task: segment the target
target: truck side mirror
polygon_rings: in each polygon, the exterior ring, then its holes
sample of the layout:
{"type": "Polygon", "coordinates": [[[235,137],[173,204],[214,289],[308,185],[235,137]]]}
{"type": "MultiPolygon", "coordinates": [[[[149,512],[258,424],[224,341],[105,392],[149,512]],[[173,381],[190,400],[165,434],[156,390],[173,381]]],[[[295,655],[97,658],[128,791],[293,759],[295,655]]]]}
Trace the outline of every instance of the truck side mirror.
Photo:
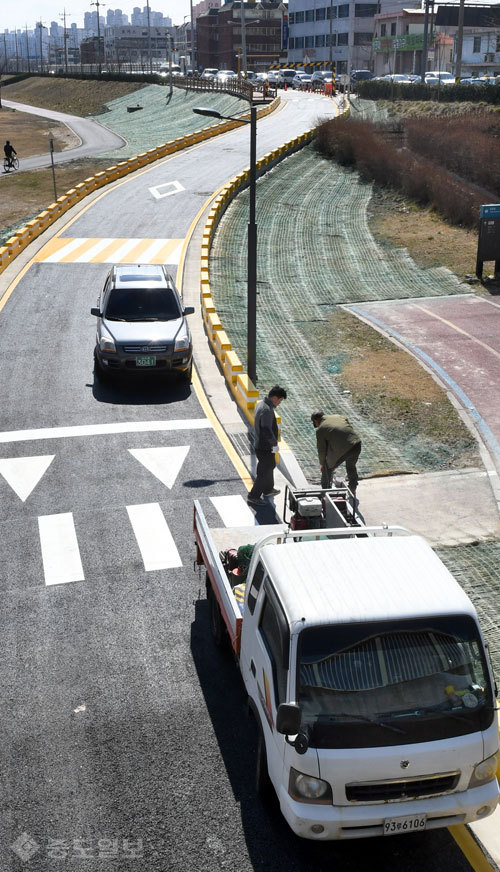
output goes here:
{"type": "Polygon", "coordinates": [[[97,307],[92,307],[90,311],[90,314],[96,316],[96,317],[100,317],[101,315],[100,309],[97,307]]]}
{"type": "Polygon", "coordinates": [[[189,315],[194,314],[195,310],[196,309],[192,306],[186,306],[183,311],[183,315],[185,316],[189,315]]]}
{"type": "Polygon", "coordinates": [[[276,725],[277,732],[287,735],[295,735],[299,732],[301,723],[301,708],[296,704],[289,704],[283,703],[279,705],[277,712],[276,725]]]}

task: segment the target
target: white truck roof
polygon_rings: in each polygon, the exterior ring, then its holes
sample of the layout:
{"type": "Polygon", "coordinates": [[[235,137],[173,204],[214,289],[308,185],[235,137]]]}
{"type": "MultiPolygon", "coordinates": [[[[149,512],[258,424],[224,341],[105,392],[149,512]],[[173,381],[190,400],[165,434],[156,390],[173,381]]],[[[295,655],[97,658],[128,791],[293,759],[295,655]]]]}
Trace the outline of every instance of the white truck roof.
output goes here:
{"type": "Polygon", "coordinates": [[[468,597],[425,540],[417,536],[386,536],[361,538],[296,542],[264,545],[261,550],[261,558],[272,579],[291,623],[305,618],[308,626],[329,623],[372,621],[458,613],[477,617],[474,607],[468,597]]]}

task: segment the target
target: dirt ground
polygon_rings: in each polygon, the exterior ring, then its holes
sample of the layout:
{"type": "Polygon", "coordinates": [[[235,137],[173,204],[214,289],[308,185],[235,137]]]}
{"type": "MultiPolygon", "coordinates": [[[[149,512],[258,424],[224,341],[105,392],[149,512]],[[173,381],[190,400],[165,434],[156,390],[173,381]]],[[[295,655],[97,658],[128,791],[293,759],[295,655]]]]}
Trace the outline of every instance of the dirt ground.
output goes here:
{"type": "MultiPolygon", "coordinates": [[[[458,469],[477,466],[480,462],[476,441],[457,414],[443,389],[416,359],[350,313],[337,307],[331,313],[325,326],[325,341],[332,347],[342,349],[343,360],[338,377],[339,390],[349,393],[351,402],[366,419],[377,421],[388,441],[399,447],[412,465],[415,472],[447,468],[458,469]]],[[[393,474],[400,470],[386,470],[383,474],[393,474]]]]}
{"type": "Polygon", "coordinates": [[[66,125],[47,119],[9,109],[4,105],[0,112],[0,141],[2,145],[8,138],[14,146],[19,157],[28,157],[50,152],[49,139],[54,138],[54,151],[59,151],[79,145],[80,140],[66,125]]]}
{"type": "Polygon", "coordinates": [[[139,82],[118,82],[112,81],[78,80],[59,78],[38,78],[34,77],[9,85],[3,85],[2,90],[3,98],[35,106],[81,116],[96,115],[107,111],[105,104],[110,101],[138,90],[145,86],[139,82]]]}
{"type": "Polygon", "coordinates": [[[476,264],[478,232],[449,224],[430,209],[423,209],[395,192],[380,188],[375,188],[370,205],[370,229],[379,241],[406,248],[419,267],[445,266],[463,280],[474,276],[476,264]]]}

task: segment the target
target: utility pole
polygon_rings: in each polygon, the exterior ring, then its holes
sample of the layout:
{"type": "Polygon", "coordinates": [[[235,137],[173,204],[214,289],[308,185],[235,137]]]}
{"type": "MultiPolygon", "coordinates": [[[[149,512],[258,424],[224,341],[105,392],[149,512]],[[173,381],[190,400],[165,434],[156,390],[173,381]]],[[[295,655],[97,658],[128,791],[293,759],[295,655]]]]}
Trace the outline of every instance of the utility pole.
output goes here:
{"type": "Polygon", "coordinates": [[[96,6],[97,12],[97,22],[98,44],[98,72],[99,76],[101,75],[102,67],[101,49],[100,32],[100,26],[99,7],[107,4],[100,3],[100,0],[94,0],[89,4],[92,6],[96,6]]]}
{"type": "Polygon", "coordinates": [[[333,31],[332,23],[333,15],[333,0],[330,0],[329,15],[329,58],[330,70],[333,71],[333,45],[332,47],[333,31]]]}
{"type": "Polygon", "coordinates": [[[149,0],[147,0],[146,9],[147,7],[147,43],[148,49],[149,67],[149,71],[151,75],[153,71],[152,68],[151,42],[151,37],[150,14],[150,9],[149,0]]]}
{"type": "Polygon", "coordinates": [[[43,72],[43,51],[42,34],[43,24],[41,19],[40,18],[39,25],[39,32],[40,54],[40,72],[43,72]]]}
{"type": "Polygon", "coordinates": [[[190,10],[191,30],[190,34],[191,48],[191,66],[193,73],[193,79],[195,75],[195,71],[197,71],[197,59],[195,51],[194,30],[193,4],[193,0],[190,0],[190,10]]]}
{"type": "Polygon", "coordinates": [[[458,16],[458,26],[456,42],[456,56],[455,79],[460,81],[461,75],[463,42],[464,10],[465,0],[460,0],[458,16]]]}
{"type": "Polygon", "coordinates": [[[17,27],[16,27],[14,32],[15,44],[16,64],[16,71],[18,74],[19,70],[19,55],[17,37],[17,27]]]}
{"type": "Polygon", "coordinates": [[[245,9],[244,0],[240,0],[240,7],[241,29],[242,51],[242,64],[243,74],[246,80],[247,68],[247,57],[246,34],[245,9]]]}
{"type": "Polygon", "coordinates": [[[63,26],[64,30],[63,37],[64,52],[65,66],[65,73],[68,74],[68,62],[67,43],[68,37],[66,25],[66,12],[64,7],[63,13],[59,15],[59,18],[63,20],[63,26]]]}
{"type": "Polygon", "coordinates": [[[31,71],[30,67],[29,48],[28,32],[27,23],[26,23],[25,27],[26,43],[27,55],[27,59],[28,73],[32,72],[31,71]]]}
{"type": "Polygon", "coordinates": [[[423,39],[422,55],[421,64],[421,80],[423,84],[425,81],[425,76],[427,65],[428,41],[429,17],[429,0],[425,0],[424,28],[423,39]]]}

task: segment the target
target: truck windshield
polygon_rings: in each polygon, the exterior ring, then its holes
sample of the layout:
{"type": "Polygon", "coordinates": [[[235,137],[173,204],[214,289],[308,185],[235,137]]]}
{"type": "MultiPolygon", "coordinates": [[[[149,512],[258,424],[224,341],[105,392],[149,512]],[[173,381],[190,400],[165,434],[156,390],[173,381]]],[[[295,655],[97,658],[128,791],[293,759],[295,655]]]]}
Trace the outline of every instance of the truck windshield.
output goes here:
{"type": "Polygon", "coordinates": [[[304,629],[299,636],[297,698],[306,724],[311,727],[311,744],[317,747],[365,747],[427,741],[475,732],[490,726],[493,716],[493,698],[482,644],[475,621],[466,615],[383,623],[322,626],[304,629]]]}

